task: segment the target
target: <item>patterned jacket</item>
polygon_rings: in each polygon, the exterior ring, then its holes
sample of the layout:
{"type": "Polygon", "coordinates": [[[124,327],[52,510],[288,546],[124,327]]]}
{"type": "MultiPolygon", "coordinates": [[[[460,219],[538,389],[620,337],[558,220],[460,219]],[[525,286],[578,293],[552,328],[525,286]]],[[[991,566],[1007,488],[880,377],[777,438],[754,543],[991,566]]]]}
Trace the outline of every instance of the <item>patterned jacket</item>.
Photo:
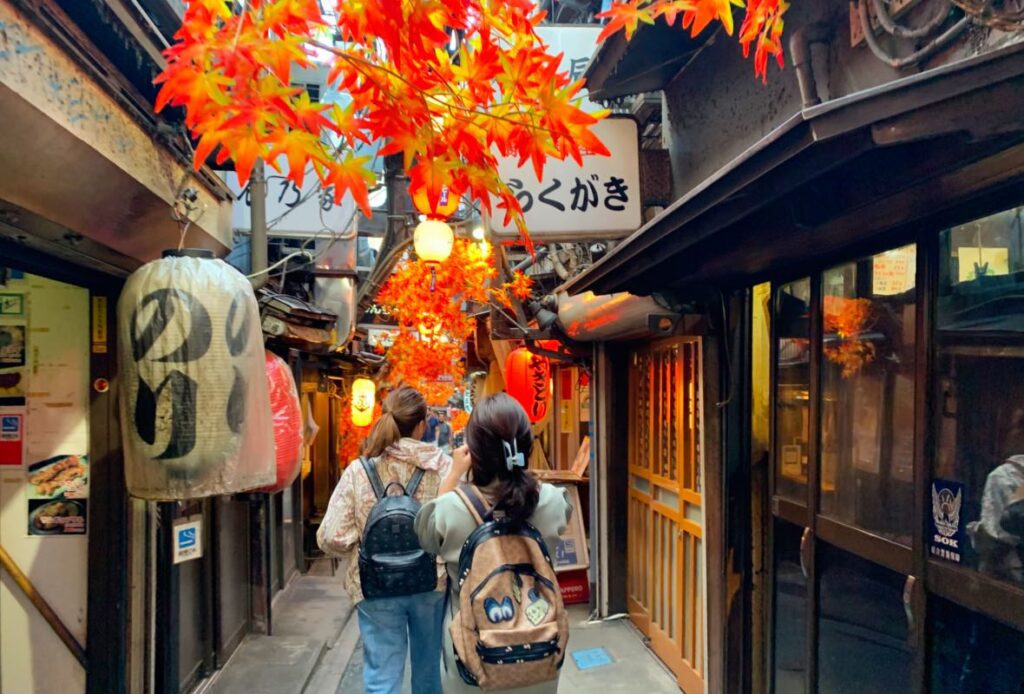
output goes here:
{"type": "MultiPolygon", "coordinates": [[[[363,599],[360,583],[357,554],[367,518],[376,501],[372,487],[361,464],[355,459],[345,470],[331,498],[325,515],[317,533],[318,544],[325,553],[347,559],[345,587],[356,604],[363,599]]],[[[410,438],[403,438],[386,450],[376,461],[378,474],[385,486],[394,481],[406,485],[417,467],[427,471],[413,497],[422,504],[436,498],[442,480],[448,475],[453,460],[435,445],[410,438]]],[[[443,563],[438,563],[438,590],[444,590],[446,584],[443,563]]]]}

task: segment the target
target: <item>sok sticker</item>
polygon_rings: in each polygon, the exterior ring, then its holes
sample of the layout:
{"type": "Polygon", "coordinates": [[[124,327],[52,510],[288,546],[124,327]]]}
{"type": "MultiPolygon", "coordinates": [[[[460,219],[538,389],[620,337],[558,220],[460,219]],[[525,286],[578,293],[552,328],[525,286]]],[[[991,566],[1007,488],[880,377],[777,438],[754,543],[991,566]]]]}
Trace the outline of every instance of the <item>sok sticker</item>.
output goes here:
{"type": "Polygon", "coordinates": [[[931,556],[960,564],[962,558],[963,536],[961,518],[961,512],[963,500],[963,485],[955,481],[933,480],[931,492],[931,509],[929,551],[931,556]]]}

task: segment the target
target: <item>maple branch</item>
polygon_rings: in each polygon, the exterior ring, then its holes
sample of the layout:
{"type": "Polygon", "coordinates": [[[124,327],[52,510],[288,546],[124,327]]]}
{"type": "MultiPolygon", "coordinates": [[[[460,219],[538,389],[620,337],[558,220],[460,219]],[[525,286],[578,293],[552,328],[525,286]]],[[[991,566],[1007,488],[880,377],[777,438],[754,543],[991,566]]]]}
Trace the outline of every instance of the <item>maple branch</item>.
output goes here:
{"type": "MultiPolygon", "coordinates": [[[[497,120],[551,135],[551,129],[537,125],[533,120],[533,113],[526,109],[520,109],[520,113],[530,118],[530,122],[494,114],[487,110],[481,110],[445,102],[436,95],[414,84],[407,78],[396,71],[317,40],[312,40],[311,45],[327,51],[358,67],[368,68],[382,72],[402,82],[419,94],[422,100],[430,100],[448,110],[453,119],[466,123],[472,123],[474,119],[457,116],[451,109],[455,109],[476,116],[481,116],[497,120]]],[[[387,89],[383,88],[375,79],[374,83],[381,92],[392,93],[387,89]]],[[[514,105],[522,103],[517,101],[513,103],[505,102],[494,106],[514,105]]],[[[361,73],[372,79],[366,70],[360,70],[361,73]]]]}

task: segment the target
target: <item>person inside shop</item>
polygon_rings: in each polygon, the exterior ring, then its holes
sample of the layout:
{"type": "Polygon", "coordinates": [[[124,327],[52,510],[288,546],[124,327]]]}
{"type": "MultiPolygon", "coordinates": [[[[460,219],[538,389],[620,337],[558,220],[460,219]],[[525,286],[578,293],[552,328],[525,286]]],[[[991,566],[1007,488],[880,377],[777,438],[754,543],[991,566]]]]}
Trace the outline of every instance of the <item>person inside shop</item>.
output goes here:
{"type": "MultiPolygon", "coordinates": [[[[454,619],[464,622],[460,609],[461,582],[458,578],[461,552],[471,533],[488,518],[501,517],[528,521],[541,535],[546,546],[553,549],[568,524],[572,509],[565,490],[539,481],[525,468],[535,441],[528,417],[520,403],[504,392],[483,400],[474,408],[464,432],[466,443],[453,451],[453,465],[442,485],[438,498],[424,505],[417,516],[416,529],[422,547],[445,561],[450,579],[444,619],[442,656],[444,691],[448,694],[481,691],[467,682],[464,664],[456,661],[451,625],[454,619]]],[[[476,590],[492,591],[497,586],[506,592],[481,601],[488,621],[483,627],[511,633],[510,625],[530,625],[519,617],[520,613],[531,622],[550,620],[556,604],[552,596],[542,596],[537,583],[530,584],[527,574],[505,572],[500,581],[479,586],[476,590]]],[[[558,685],[557,670],[552,680],[526,687],[508,688],[509,682],[500,687],[510,692],[555,693],[558,685]]],[[[475,555],[467,562],[474,567],[481,559],[475,555]]],[[[491,558],[500,567],[504,560],[491,558]]],[[[512,677],[512,684],[523,680],[512,677]]]]}
{"type": "Polygon", "coordinates": [[[374,423],[359,458],[348,465],[334,491],[317,534],[318,544],[326,553],[348,559],[344,584],[355,605],[363,644],[364,667],[364,691],[370,694],[400,694],[407,656],[411,660],[413,694],[441,694],[440,654],[444,591],[446,584],[444,567],[435,556],[421,551],[413,523],[418,505],[435,499],[452,466],[452,459],[434,445],[423,441],[429,411],[422,393],[405,385],[389,393],[383,401],[381,417],[374,423]],[[410,504],[406,494],[418,503],[410,504]]]}
{"type": "Polygon", "coordinates": [[[430,443],[436,443],[438,438],[438,431],[439,419],[433,411],[428,411],[428,414],[424,431],[422,435],[422,441],[430,443]]]}
{"type": "Polygon", "coordinates": [[[979,555],[979,569],[983,572],[1003,580],[1024,584],[1024,408],[1018,408],[1013,412],[1006,446],[1007,454],[1000,465],[991,471],[987,477],[983,494],[980,520],[968,524],[968,532],[979,555]]]}

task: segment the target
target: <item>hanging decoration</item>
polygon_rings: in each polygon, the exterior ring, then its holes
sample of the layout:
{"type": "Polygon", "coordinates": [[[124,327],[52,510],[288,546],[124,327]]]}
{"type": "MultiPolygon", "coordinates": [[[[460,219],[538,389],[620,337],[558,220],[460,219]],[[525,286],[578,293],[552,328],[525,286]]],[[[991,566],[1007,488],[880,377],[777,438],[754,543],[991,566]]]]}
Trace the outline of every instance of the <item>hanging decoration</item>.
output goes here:
{"type": "Polygon", "coordinates": [[[417,258],[401,262],[382,287],[377,297],[377,304],[386,308],[400,328],[387,352],[389,368],[387,379],[391,385],[406,383],[420,390],[431,406],[444,406],[451,398],[466,372],[463,360],[466,340],[473,334],[475,320],[462,310],[465,303],[488,304],[494,302],[510,307],[514,296],[523,300],[530,296],[531,280],[517,272],[509,283],[499,284],[490,245],[465,239],[455,239],[449,257],[444,263],[429,263],[417,258]]]}
{"type": "Polygon", "coordinates": [[[352,384],[351,406],[350,407],[353,426],[358,427],[365,427],[372,424],[375,401],[375,385],[372,380],[365,378],[356,378],[352,384]]]}
{"type": "Polygon", "coordinates": [[[450,193],[448,187],[446,186],[441,189],[438,199],[431,205],[426,189],[422,189],[416,192],[413,198],[413,202],[416,209],[422,214],[434,219],[446,219],[454,215],[458,209],[460,201],[459,197],[450,193]]]}
{"type": "Polygon", "coordinates": [[[497,173],[499,155],[532,164],[540,180],[548,158],[582,160],[583,154],[610,154],[591,129],[608,112],[588,113],[581,108],[582,79],[574,81],[560,68],[562,55],[550,55],[535,30],[545,16],[532,0],[417,0],[411,3],[382,0],[322,3],[317,0],[250,0],[234,3],[217,0],[188,1],[174,44],[163,52],[168,65],[155,81],[161,85],[155,104],[157,112],[169,105],[184,107],[186,124],[198,140],[194,162],[198,168],[211,156],[219,164],[231,160],[243,186],[258,158],[277,169],[279,161],[288,161],[284,174],[300,189],[308,171],[339,201],[348,192],[369,217],[369,187],[375,183],[371,158],[354,153],[357,141],[380,144],[379,155],[402,154],[410,181],[410,194],[432,215],[451,202],[465,195],[490,214],[493,198],[529,244],[520,201],[497,173]],[[319,62],[328,64],[328,85],[345,95],[344,104],[314,102],[304,88],[291,86],[296,70],[315,68],[319,62]]]}
{"type": "MultiPolygon", "coordinates": [[[[663,18],[667,25],[672,26],[678,18],[683,29],[689,29],[694,38],[714,22],[718,21],[730,37],[734,34],[733,6],[744,7],[744,0],[628,0],[624,2],[613,1],[609,9],[595,16],[608,21],[598,38],[599,42],[621,30],[625,32],[626,39],[630,40],[641,23],[652,24],[659,18],[663,18]]],[[[754,47],[754,66],[756,75],[766,82],[769,57],[774,57],[780,69],[784,66],[782,35],[784,28],[784,16],[790,6],[785,0],[747,0],[745,14],[739,33],[739,42],[746,58],[754,47]]]]}
{"type": "Polygon", "coordinates": [[[276,480],[273,485],[258,490],[262,492],[275,493],[281,491],[292,484],[300,471],[303,457],[303,418],[298,393],[291,369],[285,361],[268,350],[265,354],[265,367],[269,391],[270,405],[273,427],[276,468],[276,480]]]}
{"type": "Polygon", "coordinates": [[[258,306],[249,281],[232,267],[204,251],[187,251],[145,264],[128,278],[118,303],[118,330],[121,372],[121,415],[127,488],[131,495],[150,500],[179,500],[234,493],[275,483],[274,439],[258,306]]]}
{"type": "Polygon", "coordinates": [[[527,348],[518,348],[510,353],[506,361],[505,375],[506,391],[520,403],[526,411],[531,423],[536,423],[544,420],[548,412],[550,389],[550,365],[547,358],[533,354],[527,348]]]}
{"type": "Polygon", "coordinates": [[[370,423],[364,426],[355,426],[350,415],[351,409],[351,395],[347,395],[341,398],[340,412],[344,413],[337,420],[338,461],[342,468],[346,467],[360,455],[362,447],[372,427],[372,422],[376,421],[382,414],[381,398],[376,398],[370,419],[370,423]]]}
{"type": "Polygon", "coordinates": [[[824,352],[827,359],[842,367],[842,377],[849,378],[855,376],[867,364],[875,359],[875,345],[863,337],[872,316],[872,302],[865,298],[847,298],[825,295],[823,303],[825,343],[824,352]],[[835,342],[829,341],[828,336],[834,336],[835,342]]]}

